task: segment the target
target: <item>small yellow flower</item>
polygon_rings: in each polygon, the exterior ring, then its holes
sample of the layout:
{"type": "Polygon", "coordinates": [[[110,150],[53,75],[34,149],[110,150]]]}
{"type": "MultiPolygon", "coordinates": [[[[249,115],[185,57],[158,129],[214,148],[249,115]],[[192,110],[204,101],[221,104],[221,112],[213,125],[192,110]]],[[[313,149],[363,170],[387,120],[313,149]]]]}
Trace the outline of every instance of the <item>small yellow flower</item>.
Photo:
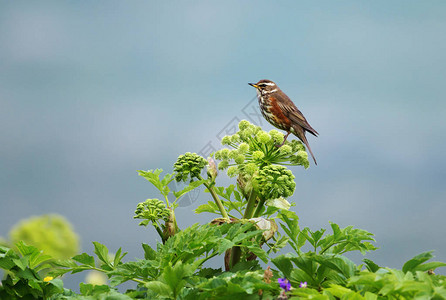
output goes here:
{"type": "Polygon", "coordinates": [[[48,282],[54,279],[54,277],[50,276],[48,276],[44,278],[44,282],[48,282]]]}

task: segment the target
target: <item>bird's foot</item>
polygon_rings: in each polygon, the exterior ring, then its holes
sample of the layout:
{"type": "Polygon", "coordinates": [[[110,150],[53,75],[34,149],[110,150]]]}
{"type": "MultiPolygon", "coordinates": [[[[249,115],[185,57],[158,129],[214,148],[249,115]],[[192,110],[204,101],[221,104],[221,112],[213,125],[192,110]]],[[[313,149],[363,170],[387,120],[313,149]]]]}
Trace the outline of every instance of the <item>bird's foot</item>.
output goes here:
{"type": "Polygon", "coordinates": [[[282,144],[278,145],[274,145],[278,148],[279,148],[283,146],[286,141],[288,136],[289,136],[290,132],[288,132],[284,137],[284,139],[282,143],[282,144]]]}

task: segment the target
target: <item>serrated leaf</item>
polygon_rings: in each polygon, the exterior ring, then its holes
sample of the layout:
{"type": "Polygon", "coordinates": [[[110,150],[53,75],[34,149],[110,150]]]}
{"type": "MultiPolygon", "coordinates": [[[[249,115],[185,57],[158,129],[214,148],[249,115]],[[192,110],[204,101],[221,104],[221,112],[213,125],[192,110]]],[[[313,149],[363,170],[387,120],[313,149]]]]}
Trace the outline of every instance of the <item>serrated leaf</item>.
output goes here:
{"type": "Polygon", "coordinates": [[[280,255],[275,258],[274,258],[270,261],[283,273],[286,278],[290,278],[291,272],[293,270],[293,266],[291,262],[290,258],[283,256],[285,255],[280,255]]]}
{"type": "Polygon", "coordinates": [[[200,213],[206,212],[211,213],[219,213],[219,210],[217,206],[214,202],[208,202],[207,204],[203,204],[199,206],[195,209],[195,213],[199,214],[200,213]]]}
{"type": "Polygon", "coordinates": [[[371,260],[367,259],[363,259],[363,261],[366,265],[366,266],[369,271],[374,273],[375,272],[379,270],[381,268],[378,265],[371,260]]]}
{"type": "Polygon", "coordinates": [[[98,242],[93,242],[95,250],[94,251],[98,258],[104,263],[108,266],[111,267],[110,261],[108,255],[109,252],[107,247],[104,245],[98,242]]]}
{"type": "Polygon", "coordinates": [[[430,259],[433,257],[432,252],[433,251],[429,251],[420,254],[414,257],[408,261],[403,265],[402,271],[405,273],[409,271],[413,272],[417,266],[430,259]]]}
{"type": "Polygon", "coordinates": [[[421,264],[415,267],[414,270],[415,271],[423,271],[434,270],[439,267],[445,267],[446,265],[446,263],[440,262],[430,262],[422,264],[421,264]]]}
{"type": "Polygon", "coordinates": [[[235,246],[234,242],[227,239],[223,239],[219,241],[217,249],[217,253],[221,254],[225,252],[227,250],[235,246]]]}
{"type": "Polygon", "coordinates": [[[157,170],[152,170],[144,171],[140,170],[139,169],[138,174],[143,177],[155,186],[160,192],[162,194],[165,196],[169,195],[170,190],[168,186],[167,185],[171,180],[172,182],[172,178],[171,177],[169,181],[169,175],[170,177],[174,176],[170,174],[166,174],[163,179],[165,184],[160,180],[159,175],[164,171],[161,169],[155,169],[157,170]]]}
{"type": "Polygon", "coordinates": [[[121,261],[127,254],[127,252],[126,252],[121,255],[122,250],[121,247],[117,250],[117,251],[114,258],[113,264],[115,267],[118,266],[119,263],[121,263],[121,261]]]}
{"type": "Polygon", "coordinates": [[[21,270],[25,270],[27,268],[28,264],[28,263],[27,259],[22,257],[23,258],[16,259],[12,259],[12,260],[16,266],[18,266],[21,270]]]}
{"type": "Polygon", "coordinates": [[[145,287],[149,290],[155,292],[157,295],[162,296],[168,297],[171,296],[172,292],[170,286],[165,283],[158,281],[150,281],[152,282],[145,283],[145,287]]]}
{"type": "Polygon", "coordinates": [[[82,254],[74,256],[72,259],[82,264],[88,265],[92,267],[95,267],[95,262],[94,258],[86,253],[82,253],[82,254]]]}
{"type": "Polygon", "coordinates": [[[260,259],[265,263],[267,263],[269,259],[268,255],[266,253],[262,248],[257,245],[252,245],[254,246],[249,246],[247,247],[249,251],[253,253],[260,259]]]}
{"type": "Polygon", "coordinates": [[[144,258],[147,260],[154,260],[156,258],[157,254],[157,252],[151,248],[148,244],[144,244],[143,242],[142,246],[144,251],[144,258]]]}
{"type": "Polygon", "coordinates": [[[330,222],[330,225],[333,231],[333,235],[335,239],[339,239],[338,238],[341,234],[341,230],[339,226],[339,225],[330,222]]]}
{"type": "Polygon", "coordinates": [[[195,181],[188,183],[190,184],[183,189],[183,190],[175,192],[175,190],[173,193],[174,195],[177,199],[181,197],[187,193],[193,190],[203,184],[207,180],[197,180],[199,181],[195,181]]]}

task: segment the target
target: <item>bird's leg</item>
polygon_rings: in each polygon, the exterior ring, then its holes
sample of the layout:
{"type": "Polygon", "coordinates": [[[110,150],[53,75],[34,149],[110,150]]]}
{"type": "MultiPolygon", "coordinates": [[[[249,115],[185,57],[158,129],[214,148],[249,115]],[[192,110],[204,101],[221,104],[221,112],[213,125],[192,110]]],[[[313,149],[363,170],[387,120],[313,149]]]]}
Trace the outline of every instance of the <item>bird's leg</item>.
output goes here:
{"type": "Polygon", "coordinates": [[[287,139],[287,138],[291,132],[288,132],[285,136],[282,144],[280,145],[276,145],[277,148],[279,148],[284,145],[284,144],[287,139]]]}

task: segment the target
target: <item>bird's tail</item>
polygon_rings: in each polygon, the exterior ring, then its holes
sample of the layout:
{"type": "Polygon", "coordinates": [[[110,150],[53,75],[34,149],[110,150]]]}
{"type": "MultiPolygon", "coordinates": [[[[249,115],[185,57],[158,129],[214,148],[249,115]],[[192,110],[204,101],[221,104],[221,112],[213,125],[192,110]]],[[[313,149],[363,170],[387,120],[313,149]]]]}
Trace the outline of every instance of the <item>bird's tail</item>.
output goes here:
{"type": "Polygon", "coordinates": [[[315,165],[317,165],[317,163],[314,155],[312,151],[310,146],[309,145],[308,141],[305,135],[305,133],[303,133],[300,137],[298,134],[298,136],[304,143],[306,147],[310,153],[314,161],[315,165]]]}

